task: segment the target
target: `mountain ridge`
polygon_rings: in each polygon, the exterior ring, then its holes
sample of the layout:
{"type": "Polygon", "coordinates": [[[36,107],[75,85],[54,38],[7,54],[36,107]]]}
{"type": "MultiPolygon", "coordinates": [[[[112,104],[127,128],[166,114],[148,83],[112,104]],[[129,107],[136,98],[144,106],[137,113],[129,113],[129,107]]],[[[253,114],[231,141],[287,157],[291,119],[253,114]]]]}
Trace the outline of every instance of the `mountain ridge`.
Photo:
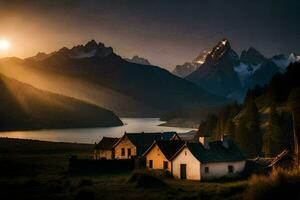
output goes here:
{"type": "Polygon", "coordinates": [[[188,74],[185,78],[195,83],[209,91],[214,91],[214,94],[232,98],[238,100],[242,100],[248,88],[251,88],[257,85],[263,86],[269,82],[274,74],[284,72],[287,66],[291,63],[300,60],[300,57],[293,53],[288,56],[282,55],[277,55],[270,58],[267,58],[258,51],[254,47],[250,47],[246,50],[242,51],[240,57],[230,46],[228,39],[223,39],[208,53],[203,64],[193,71],[188,74]]]}
{"type": "Polygon", "coordinates": [[[72,98],[49,92],[43,91],[25,83],[9,78],[0,73],[0,85],[1,91],[0,98],[2,103],[0,106],[0,111],[2,115],[2,119],[0,123],[0,130],[22,130],[45,129],[94,127],[107,127],[124,125],[121,121],[113,112],[85,102],[72,98]]]}
{"type": "MultiPolygon", "coordinates": [[[[14,69],[22,70],[23,77],[18,76],[24,82],[28,81],[33,85],[37,85],[46,91],[50,87],[53,92],[65,94],[76,98],[91,102],[99,106],[107,108],[122,116],[155,116],[159,117],[162,113],[188,106],[212,104],[221,104],[229,101],[225,98],[213,95],[194,84],[188,81],[175,76],[168,71],[159,67],[153,66],[147,66],[128,62],[113,52],[111,47],[106,47],[95,42],[91,42],[96,49],[100,48],[99,53],[91,56],[79,57],[75,54],[79,51],[81,56],[83,51],[76,47],[70,48],[63,48],[56,52],[50,54],[43,59],[27,59],[10,62],[0,59],[0,68],[13,77],[18,74],[10,72],[14,69]],[[46,84],[40,84],[33,81],[37,79],[46,84]],[[32,79],[26,80],[25,73],[32,79]],[[77,88],[84,88],[78,92],[77,88]],[[65,79],[69,80],[67,84],[65,79]],[[56,84],[60,81],[60,85],[56,84]],[[122,97],[126,96],[126,100],[122,97]],[[89,86],[82,86],[84,84],[89,86]],[[78,94],[81,92],[85,94],[78,94]]],[[[85,52],[91,52],[91,48],[89,50],[85,52]]]]}

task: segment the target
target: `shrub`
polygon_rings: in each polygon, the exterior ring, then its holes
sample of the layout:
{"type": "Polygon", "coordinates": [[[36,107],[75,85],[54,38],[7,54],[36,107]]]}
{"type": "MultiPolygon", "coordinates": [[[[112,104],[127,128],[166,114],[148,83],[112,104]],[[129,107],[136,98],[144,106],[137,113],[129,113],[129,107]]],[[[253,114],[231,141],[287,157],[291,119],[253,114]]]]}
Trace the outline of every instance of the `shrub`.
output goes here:
{"type": "Polygon", "coordinates": [[[271,175],[267,176],[255,176],[251,177],[249,182],[249,186],[245,194],[245,200],[264,200],[287,199],[300,199],[300,194],[299,190],[300,186],[300,172],[296,171],[288,172],[289,171],[277,170],[279,171],[274,171],[271,175]]]}
{"type": "Polygon", "coordinates": [[[78,184],[78,187],[91,186],[94,184],[94,181],[90,179],[81,179],[78,184]]]}
{"type": "Polygon", "coordinates": [[[158,188],[165,187],[167,186],[165,182],[164,182],[160,179],[152,175],[146,173],[140,172],[134,172],[129,180],[130,183],[135,183],[137,188],[158,188]]]}
{"type": "Polygon", "coordinates": [[[45,190],[48,192],[53,193],[61,193],[64,189],[62,185],[60,184],[62,183],[54,182],[49,182],[51,183],[47,183],[45,186],[45,190]]]}
{"type": "Polygon", "coordinates": [[[81,188],[77,193],[75,196],[74,200],[93,200],[97,199],[95,197],[95,193],[91,188],[85,187],[83,188],[81,188]]]}

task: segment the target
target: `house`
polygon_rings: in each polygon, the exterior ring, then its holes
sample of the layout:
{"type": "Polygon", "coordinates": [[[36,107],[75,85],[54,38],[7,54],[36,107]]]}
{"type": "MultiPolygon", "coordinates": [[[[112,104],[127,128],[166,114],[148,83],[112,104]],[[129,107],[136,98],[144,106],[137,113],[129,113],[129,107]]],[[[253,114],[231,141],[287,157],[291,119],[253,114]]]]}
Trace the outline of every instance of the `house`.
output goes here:
{"type": "Polygon", "coordinates": [[[205,145],[201,143],[185,143],[180,149],[177,153],[175,153],[171,159],[172,161],[172,173],[174,177],[183,179],[198,180],[207,180],[225,177],[234,177],[243,171],[246,163],[246,159],[237,146],[230,139],[225,139],[221,141],[210,142],[205,145]]]}
{"type": "Polygon", "coordinates": [[[103,137],[101,141],[97,144],[95,145],[94,150],[94,158],[95,160],[102,159],[114,159],[114,151],[113,146],[118,142],[119,138],[103,137]]]}
{"type": "Polygon", "coordinates": [[[170,172],[172,172],[172,166],[171,159],[174,154],[185,144],[182,140],[165,140],[161,141],[155,141],[142,156],[146,158],[146,165],[149,169],[153,169],[166,170],[170,172]]]}
{"type": "Polygon", "coordinates": [[[124,132],[126,133],[118,140],[118,142],[114,145],[115,159],[129,159],[136,156],[141,157],[146,150],[152,145],[154,141],[163,140],[175,140],[179,139],[179,138],[176,132],[151,133],[128,133],[124,132]]]}

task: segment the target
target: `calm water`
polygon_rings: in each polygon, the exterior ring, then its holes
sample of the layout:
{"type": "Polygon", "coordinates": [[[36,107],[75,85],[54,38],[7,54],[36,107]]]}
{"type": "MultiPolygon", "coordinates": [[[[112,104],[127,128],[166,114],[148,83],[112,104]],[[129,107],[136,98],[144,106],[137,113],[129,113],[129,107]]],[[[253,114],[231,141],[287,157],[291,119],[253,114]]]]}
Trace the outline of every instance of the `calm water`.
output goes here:
{"type": "Polygon", "coordinates": [[[73,129],[61,129],[49,130],[27,131],[0,132],[0,137],[22,138],[25,139],[32,139],[48,141],[70,142],[85,143],[95,143],[95,141],[99,141],[103,136],[118,137],[122,136],[126,132],[154,132],[171,131],[175,131],[179,133],[187,132],[194,129],[186,128],[180,128],[157,126],[162,123],[164,123],[157,118],[122,118],[123,123],[125,124],[124,126],[108,128],[95,128],[73,129]]]}

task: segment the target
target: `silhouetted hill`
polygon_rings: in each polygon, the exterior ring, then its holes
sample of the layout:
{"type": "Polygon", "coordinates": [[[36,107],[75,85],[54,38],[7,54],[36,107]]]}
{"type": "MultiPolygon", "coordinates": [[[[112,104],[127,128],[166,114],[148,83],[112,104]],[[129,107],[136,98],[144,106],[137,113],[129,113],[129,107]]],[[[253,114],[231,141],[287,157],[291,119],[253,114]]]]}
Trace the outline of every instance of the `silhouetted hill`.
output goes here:
{"type": "Polygon", "coordinates": [[[16,130],[39,129],[66,128],[85,127],[106,127],[123,125],[118,117],[112,112],[94,105],[90,104],[68,97],[40,90],[28,85],[4,76],[5,75],[0,74],[0,111],[1,115],[0,126],[0,130],[16,130]]]}
{"type": "Polygon", "coordinates": [[[226,102],[225,98],[216,96],[209,93],[193,83],[173,75],[165,69],[153,66],[147,66],[128,62],[124,60],[119,56],[113,53],[112,49],[100,43],[97,45],[92,41],[75,52],[74,47],[71,49],[64,48],[47,56],[43,59],[37,61],[33,59],[18,60],[12,59],[2,59],[0,62],[1,69],[9,76],[29,83],[40,88],[84,100],[109,109],[122,116],[159,116],[163,113],[176,109],[181,108],[199,105],[217,105],[226,102]],[[89,43],[93,44],[91,49],[84,51],[89,43]],[[11,69],[15,69],[17,73],[13,73],[11,69]]]}

